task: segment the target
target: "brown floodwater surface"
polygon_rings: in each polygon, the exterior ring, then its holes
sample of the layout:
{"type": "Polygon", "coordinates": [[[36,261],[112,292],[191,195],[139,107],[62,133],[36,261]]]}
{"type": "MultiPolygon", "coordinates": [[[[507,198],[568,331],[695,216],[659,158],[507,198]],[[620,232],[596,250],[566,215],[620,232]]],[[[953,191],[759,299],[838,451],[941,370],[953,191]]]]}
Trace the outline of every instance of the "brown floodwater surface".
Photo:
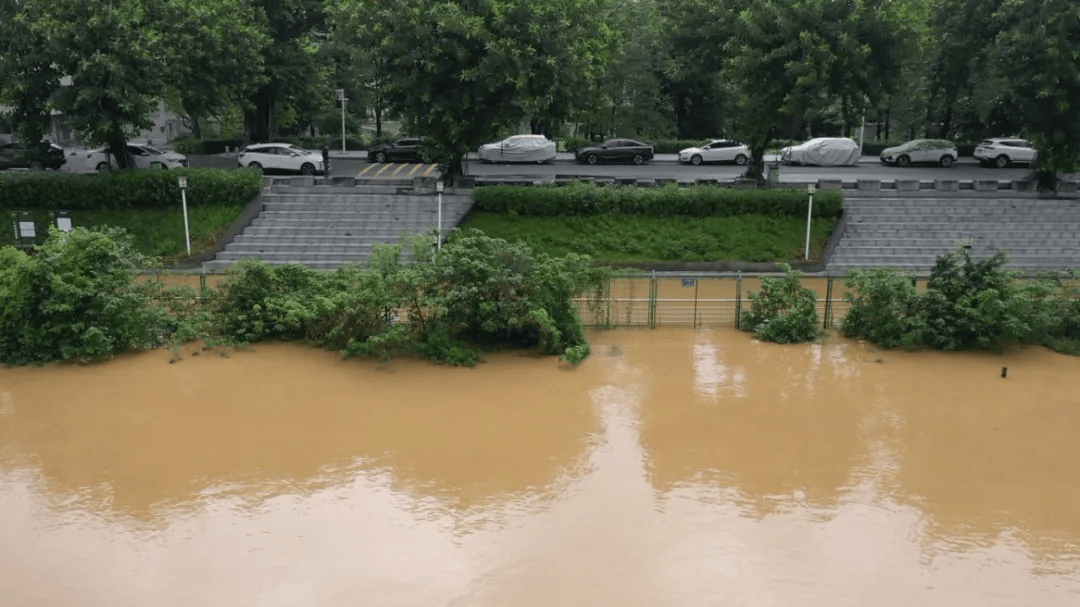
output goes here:
{"type": "Polygon", "coordinates": [[[293,344],[262,344],[225,356],[188,347],[175,365],[166,351],[125,356],[102,364],[0,370],[0,606],[478,606],[895,606],[1080,605],[1080,360],[1033,347],[992,354],[883,351],[836,337],[814,345],[776,346],[733,330],[629,329],[590,333],[595,354],[576,368],[549,358],[502,352],[472,370],[401,360],[383,366],[293,344]]]}

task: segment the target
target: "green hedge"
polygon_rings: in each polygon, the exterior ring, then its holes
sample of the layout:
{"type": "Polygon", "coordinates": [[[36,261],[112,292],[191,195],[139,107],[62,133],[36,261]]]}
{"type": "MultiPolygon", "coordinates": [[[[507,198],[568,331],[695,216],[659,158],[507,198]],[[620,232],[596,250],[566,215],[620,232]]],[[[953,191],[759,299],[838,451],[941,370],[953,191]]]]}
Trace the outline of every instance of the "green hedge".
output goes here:
{"type": "Polygon", "coordinates": [[[176,205],[181,199],[177,176],[187,176],[187,199],[189,205],[232,205],[250,202],[262,188],[261,170],[253,169],[238,169],[190,168],[165,171],[114,171],[96,174],[77,174],[52,172],[0,173],[0,209],[9,211],[38,209],[57,210],[118,210],[130,208],[160,208],[176,205]]]}
{"type": "MultiPolygon", "coordinates": [[[[682,187],[672,184],[654,188],[601,186],[589,183],[576,183],[565,186],[488,186],[476,188],[474,194],[479,209],[496,213],[529,216],[561,216],[607,214],[662,216],[725,216],[745,214],[758,214],[806,216],[807,194],[800,189],[750,189],[709,186],[682,187]]],[[[843,208],[843,197],[840,191],[819,191],[814,198],[813,213],[815,217],[836,217],[843,208]]]]}

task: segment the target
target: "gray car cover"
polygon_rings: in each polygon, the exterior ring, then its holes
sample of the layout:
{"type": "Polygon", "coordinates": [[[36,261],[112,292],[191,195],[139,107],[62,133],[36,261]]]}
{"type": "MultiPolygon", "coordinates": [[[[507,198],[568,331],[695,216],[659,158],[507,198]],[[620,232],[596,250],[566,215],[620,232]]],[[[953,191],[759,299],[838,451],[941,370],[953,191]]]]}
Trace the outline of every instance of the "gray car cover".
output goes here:
{"type": "Polygon", "coordinates": [[[781,155],[781,159],[786,162],[801,164],[827,166],[852,166],[857,165],[862,152],[854,140],[847,138],[817,138],[796,146],[784,148],[781,155]]]}
{"type": "Polygon", "coordinates": [[[556,143],[541,135],[521,135],[512,137],[500,142],[482,145],[478,152],[478,156],[481,160],[511,162],[540,162],[552,160],[556,157],[556,143]]]}

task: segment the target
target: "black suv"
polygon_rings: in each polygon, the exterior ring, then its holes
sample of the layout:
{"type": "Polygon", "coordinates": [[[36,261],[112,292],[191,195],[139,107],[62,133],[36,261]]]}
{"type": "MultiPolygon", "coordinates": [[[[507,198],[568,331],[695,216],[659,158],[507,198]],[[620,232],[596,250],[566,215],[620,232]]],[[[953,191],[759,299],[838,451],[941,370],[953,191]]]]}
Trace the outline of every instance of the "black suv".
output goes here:
{"type": "Polygon", "coordinates": [[[402,138],[395,141],[374,146],[368,150],[368,161],[381,163],[393,160],[411,162],[423,162],[423,156],[421,152],[422,138],[402,138]]]}
{"type": "Polygon", "coordinates": [[[14,168],[25,168],[39,170],[47,168],[57,170],[66,163],[66,160],[63,149],[56,145],[42,140],[28,155],[19,144],[13,142],[5,143],[0,143],[0,170],[14,168]]]}

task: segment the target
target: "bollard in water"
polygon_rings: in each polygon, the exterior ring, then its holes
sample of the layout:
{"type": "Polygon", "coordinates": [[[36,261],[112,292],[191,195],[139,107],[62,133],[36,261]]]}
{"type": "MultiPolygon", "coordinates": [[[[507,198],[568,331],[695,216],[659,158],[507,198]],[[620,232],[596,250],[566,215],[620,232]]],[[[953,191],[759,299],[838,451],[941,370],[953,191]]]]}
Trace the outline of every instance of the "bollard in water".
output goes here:
{"type": "Polygon", "coordinates": [[[1004,378],[1007,376],[1007,367],[1002,367],[1001,377],[1004,378]]]}

